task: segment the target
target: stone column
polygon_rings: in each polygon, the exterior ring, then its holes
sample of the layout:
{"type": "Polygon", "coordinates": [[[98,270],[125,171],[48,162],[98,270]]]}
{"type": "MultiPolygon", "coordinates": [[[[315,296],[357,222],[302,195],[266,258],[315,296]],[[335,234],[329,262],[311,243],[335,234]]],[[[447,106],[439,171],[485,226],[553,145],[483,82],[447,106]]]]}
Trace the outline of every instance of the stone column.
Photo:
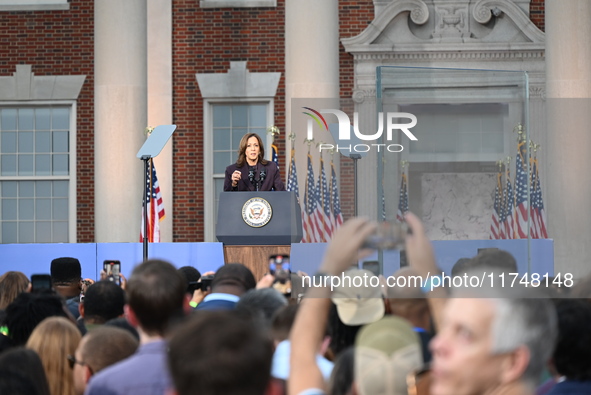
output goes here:
{"type": "MultiPolygon", "coordinates": [[[[293,132],[297,135],[294,143],[296,151],[296,165],[298,169],[300,192],[302,200],[305,186],[308,147],[303,141],[306,136],[306,120],[302,117],[297,117],[298,121],[292,123],[292,115],[304,111],[300,108],[292,108],[292,98],[323,99],[327,100],[315,100],[308,106],[318,106],[318,110],[322,108],[338,108],[339,88],[339,51],[338,0],[286,0],[285,20],[285,83],[286,133],[293,132]]],[[[331,143],[332,139],[329,133],[315,132],[314,141],[331,143]]],[[[314,145],[311,149],[316,179],[318,175],[319,152],[314,145]]],[[[330,177],[330,155],[324,153],[326,177],[330,177]]],[[[289,140],[286,145],[288,155],[291,147],[289,140]]],[[[334,155],[338,174],[338,155],[334,155]]],[[[289,171],[286,165],[285,174],[289,171]]]]}
{"type": "Polygon", "coordinates": [[[144,130],[147,125],[147,6],[146,0],[95,0],[94,6],[95,73],[94,77],[95,123],[95,242],[138,242],[140,229],[143,180],[143,163],[135,157],[144,140],[144,130]]]}
{"type": "Polygon", "coordinates": [[[545,187],[549,237],[554,239],[555,273],[571,273],[580,278],[589,273],[589,258],[591,254],[591,217],[588,213],[589,199],[591,195],[591,180],[587,172],[591,167],[591,134],[589,128],[591,124],[591,49],[588,40],[591,35],[591,2],[587,0],[545,0],[546,56],[548,147],[542,147],[548,158],[547,175],[547,183],[545,187]]]}
{"type": "MultiPolygon", "coordinates": [[[[148,63],[147,67],[148,79],[148,125],[153,126],[172,124],[172,0],[148,0],[148,55],[148,63]]],[[[166,218],[160,222],[161,242],[172,242],[173,232],[173,180],[172,137],[155,161],[158,179],[164,203],[166,218]]]]}

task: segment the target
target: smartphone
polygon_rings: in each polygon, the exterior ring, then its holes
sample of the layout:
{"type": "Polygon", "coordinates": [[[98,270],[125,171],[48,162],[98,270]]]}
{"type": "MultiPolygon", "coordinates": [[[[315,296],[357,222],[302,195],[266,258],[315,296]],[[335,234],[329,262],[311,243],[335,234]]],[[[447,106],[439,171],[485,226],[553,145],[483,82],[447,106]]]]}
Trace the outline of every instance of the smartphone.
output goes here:
{"type": "Polygon", "coordinates": [[[107,280],[115,282],[119,287],[121,284],[119,275],[121,271],[121,264],[119,260],[105,260],[103,264],[103,270],[105,271],[107,280]]]}
{"type": "Polygon", "coordinates": [[[400,250],[404,248],[406,235],[408,231],[408,226],[404,223],[392,222],[388,222],[380,222],[375,232],[370,235],[365,241],[362,248],[366,248],[380,250],[400,250]]]}
{"type": "Polygon", "coordinates": [[[46,290],[50,290],[52,287],[52,282],[50,274],[33,274],[31,277],[31,293],[37,293],[46,290]]]}
{"type": "Polygon", "coordinates": [[[277,282],[278,281],[284,283],[290,279],[290,275],[291,271],[290,266],[290,259],[289,255],[271,255],[269,258],[269,273],[275,276],[277,282]]]}

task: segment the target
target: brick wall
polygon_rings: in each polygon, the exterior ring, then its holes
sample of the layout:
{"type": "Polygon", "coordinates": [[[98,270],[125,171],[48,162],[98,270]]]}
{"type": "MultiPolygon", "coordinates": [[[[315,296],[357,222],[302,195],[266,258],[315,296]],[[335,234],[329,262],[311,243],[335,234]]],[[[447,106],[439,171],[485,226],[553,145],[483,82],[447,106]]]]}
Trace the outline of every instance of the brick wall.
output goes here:
{"type": "MultiPolygon", "coordinates": [[[[371,23],[374,17],[374,9],[372,0],[341,0],[339,3],[339,34],[341,39],[357,36],[371,23]]],[[[354,166],[352,160],[341,156],[340,184],[339,189],[341,201],[341,207],[345,220],[354,216],[354,166]]],[[[341,43],[339,48],[340,74],[340,97],[346,99],[352,96],[354,85],[354,67],[353,56],[345,52],[343,45],[341,43]]]]}
{"type": "Polygon", "coordinates": [[[544,14],[545,6],[545,0],[531,0],[530,7],[530,18],[532,21],[540,30],[545,31],[545,12],[544,14]]]}
{"type": "Polygon", "coordinates": [[[94,242],[94,148],[93,71],[94,44],[93,39],[93,1],[81,0],[71,0],[70,10],[58,11],[14,12],[0,12],[0,75],[8,76],[16,72],[16,64],[31,64],[34,75],[87,75],[77,102],[77,194],[78,198],[77,211],[77,242],[94,242]]]}
{"type": "MultiPolygon", "coordinates": [[[[277,8],[231,9],[201,9],[197,0],[173,0],[173,121],[178,127],[174,139],[174,199],[175,221],[173,226],[174,242],[203,241],[204,224],[203,219],[204,209],[201,171],[203,164],[203,104],[195,78],[195,73],[226,72],[231,61],[247,61],[247,68],[253,72],[278,72],[282,73],[275,102],[275,123],[283,133],[277,140],[283,167],[286,154],[285,133],[284,0],[278,0],[277,8]]],[[[78,242],[94,242],[94,127],[93,90],[94,81],[93,64],[93,1],[71,0],[69,11],[0,12],[0,75],[7,76],[15,72],[17,64],[31,64],[35,75],[87,75],[78,100],[77,139],[77,234],[78,242]]],[[[341,38],[356,36],[373,20],[373,0],[339,0],[339,26],[341,38]]],[[[353,162],[346,159],[341,161],[341,202],[344,215],[347,219],[353,215],[353,162]]],[[[340,44],[340,96],[350,99],[353,89],[353,59],[340,44]]],[[[532,0],[530,8],[531,18],[540,29],[544,30],[544,0],[532,0]]]]}
{"type": "Polygon", "coordinates": [[[230,61],[247,61],[247,68],[252,72],[278,72],[282,74],[275,99],[275,124],[283,133],[276,139],[283,167],[285,152],[285,121],[284,14],[284,0],[278,0],[276,8],[245,8],[201,9],[197,0],[174,0],[173,5],[173,119],[177,127],[173,144],[174,160],[174,203],[175,219],[173,231],[174,242],[187,242],[202,241],[204,237],[204,217],[202,168],[203,160],[203,103],[195,77],[196,73],[228,72],[230,61]]]}

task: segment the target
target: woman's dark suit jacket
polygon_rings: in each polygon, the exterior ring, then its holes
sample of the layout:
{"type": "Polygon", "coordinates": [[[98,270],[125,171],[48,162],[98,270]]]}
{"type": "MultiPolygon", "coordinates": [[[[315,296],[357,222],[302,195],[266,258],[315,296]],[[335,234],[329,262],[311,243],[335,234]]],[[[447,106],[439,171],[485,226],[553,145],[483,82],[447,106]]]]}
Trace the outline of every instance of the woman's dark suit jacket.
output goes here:
{"type": "MultiPolygon", "coordinates": [[[[243,166],[239,167],[235,164],[230,165],[226,168],[224,186],[224,191],[256,191],[256,187],[249,179],[249,167],[246,162],[243,166]],[[235,170],[239,170],[241,173],[241,177],[236,187],[232,187],[232,174],[235,170]]],[[[270,161],[265,165],[258,163],[256,167],[255,176],[256,180],[260,178],[260,173],[262,170],[266,170],[266,176],[262,183],[259,186],[259,191],[269,191],[273,190],[278,191],[285,191],[285,186],[281,179],[277,163],[270,161]]]]}

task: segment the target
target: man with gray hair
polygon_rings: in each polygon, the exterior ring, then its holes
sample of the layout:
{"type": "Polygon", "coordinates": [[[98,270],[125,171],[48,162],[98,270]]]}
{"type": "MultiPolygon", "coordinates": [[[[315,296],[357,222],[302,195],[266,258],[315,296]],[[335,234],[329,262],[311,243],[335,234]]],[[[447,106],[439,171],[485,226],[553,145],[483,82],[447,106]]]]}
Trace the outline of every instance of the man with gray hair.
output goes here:
{"type": "Polygon", "coordinates": [[[441,328],[431,344],[431,349],[433,354],[431,395],[493,394],[516,395],[533,394],[546,362],[551,355],[557,333],[556,314],[551,302],[547,299],[533,297],[514,289],[505,289],[502,297],[491,298],[491,290],[475,293],[473,289],[467,291],[469,298],[453,298],[448,301],[444,309],[441,328]]]}

